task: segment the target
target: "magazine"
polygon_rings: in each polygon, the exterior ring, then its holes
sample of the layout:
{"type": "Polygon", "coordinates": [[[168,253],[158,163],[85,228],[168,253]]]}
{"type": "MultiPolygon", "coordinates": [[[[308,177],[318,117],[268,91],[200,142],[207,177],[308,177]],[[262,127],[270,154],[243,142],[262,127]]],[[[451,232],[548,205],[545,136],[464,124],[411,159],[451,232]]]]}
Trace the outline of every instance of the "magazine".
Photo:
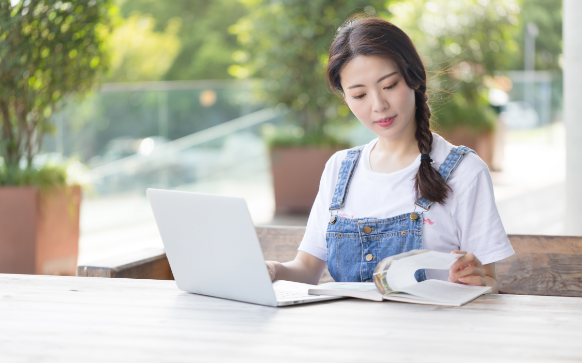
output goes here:
{"type": "Polygon", "coordinates": [[[414,276],[415,272],[420,269],[448,269],[462,255],[423,250],[414,250],[409,252],[389,257],[379,263],[374,272],[374,283],[350,282],[335,282],[323,284],[309,290],[309,294],[321,295],[344,296],[378,301],[389,300],[414,303],[451,306],[461,306],[484,294],[491,292],[491,287],[470,286],[439,280],[426,280],[419,283],[414,276]]]}

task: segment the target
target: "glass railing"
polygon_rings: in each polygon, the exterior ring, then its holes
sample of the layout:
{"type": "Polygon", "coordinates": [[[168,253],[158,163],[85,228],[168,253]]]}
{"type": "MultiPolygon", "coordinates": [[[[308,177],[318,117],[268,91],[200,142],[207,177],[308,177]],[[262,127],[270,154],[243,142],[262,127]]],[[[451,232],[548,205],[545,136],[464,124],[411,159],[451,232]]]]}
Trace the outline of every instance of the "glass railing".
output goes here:
{"type": "Polygon", "coordinates": [[[227,180],[237,180],[269,171],[269,164],[267,148],[260,132],[265,124],[280,124],[285,111],[280,109],[270,108],[258,111],[169,142],[160,142],[155,138],[146,138],[139,140],[138,153],[126,157],[91,169],[88,174],[90,182],[97,194],[101,196],[131,192],[143,193],[146,188],[181,189],[188,189],[197,184],[227,180]]]}
{"type": "Polygon", "coordinates": [[[80,258],[84,261],[149,247],[160,247],[161,243],[145,192],[147,188],[161,188],[241,197],[246,200],[253,221],[258,224],[270,222],[274,213],[274,200],[268,148],[262,136],[264,128],[282,123],[287,110],[273,108],[258,111],[166,143],[158,143],[156,138],[144,138],[138,146],[139,153],[90,169],[88,173],[89,187],[85,190],[81,216],[80,258]]]}
{"type": "Polygon", "coordinates": [[[66,157],[76,157],[92,168],[138,152],[135,144],[146,138],[156,137],[155,142],[175,140],[265,108],[253,95],[252,84],[260,81],[174,81],[169,82],[114,83],[103,85],[98,92],[87,97],[81,102],[72,99],[64,109],[50,117],[58,132],[54,136],[48,135],[43,142],[44,152],[55,152],[66,157]]]}

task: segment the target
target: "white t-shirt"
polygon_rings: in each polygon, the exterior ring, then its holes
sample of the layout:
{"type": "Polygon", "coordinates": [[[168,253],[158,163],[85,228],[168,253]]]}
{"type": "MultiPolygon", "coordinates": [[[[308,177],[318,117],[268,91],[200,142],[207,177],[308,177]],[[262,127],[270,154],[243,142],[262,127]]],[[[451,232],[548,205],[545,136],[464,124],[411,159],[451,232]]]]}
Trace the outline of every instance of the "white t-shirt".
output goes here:
{"type": "MultiPolygon", "coordinates": [[[[468,152],[447,181],[452,190],[444,206],[434,203],[428,212],[417,206],[416,212],[424,212],[423,239],[423,249],[449,253],[454,250],[461,250],[473,253],[484,264],[496,262],[515,254],[499,217],[496,206],[491,178],[486,164],[475,154],[468,152]]],[[[373,218],[382,219],[413,212],[415,206],[414,179],[420,164],[420,155],[406,168],[389,174],[374,172],[370,166],[370,152],[379,139],[375,139],[364,147],[350,184],[345,204],[336,214],[351,218],[373,218]]],[[[347,149],[334,154],[327,162],[320,183],[319,191],[309,217],[305,235],[298,249],[325,261],[327,252],[326,231],[331,214],[329,209],[333,196],[341,164],[347,155],[347,149]]],[[[430,156],[434,161],[433,167],[438,169],[454,146],[438,135],[433,133],[433,149],[430,156]]],[[[447,280],[450,272],[444,270],[426,270],[428,278],[447,280]]]]}

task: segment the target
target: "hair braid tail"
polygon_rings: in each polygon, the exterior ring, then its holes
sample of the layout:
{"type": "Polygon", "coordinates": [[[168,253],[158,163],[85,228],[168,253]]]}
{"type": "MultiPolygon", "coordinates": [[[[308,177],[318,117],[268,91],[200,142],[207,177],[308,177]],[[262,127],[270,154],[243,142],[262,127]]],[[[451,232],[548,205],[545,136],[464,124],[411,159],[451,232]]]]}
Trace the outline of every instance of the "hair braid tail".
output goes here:
{"type": "MultiPolygon", "coordinates": [[[[446,183],[437,170],[433,168],[429,160],[422,160],[420,166],[415,178],[415,185],[414,185],[416,200],[424,198],[435,203],[444,204],[451,189],[446,183]]],[[[430,122],[431,112],[424,92],[417,90],[416,95],[416,119],[417,127],[415,136],[418,143],[419,150],[423,154],[430,154],[432,150],[433,135],[430,129],[430,122]]]]}

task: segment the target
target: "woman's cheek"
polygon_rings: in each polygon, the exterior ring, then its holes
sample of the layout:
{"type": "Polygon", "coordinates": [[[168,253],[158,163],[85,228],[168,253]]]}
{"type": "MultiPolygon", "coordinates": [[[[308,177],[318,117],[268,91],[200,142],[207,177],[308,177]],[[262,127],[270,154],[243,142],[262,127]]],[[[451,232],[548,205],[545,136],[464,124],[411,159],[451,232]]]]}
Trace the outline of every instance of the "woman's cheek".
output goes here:
{"type": "Polygon", "coordinates": [[[354,103],[350,101],[346,101],[346,104],[352,113],[353,114],[358,118],[359,118],[358,113],[359,115],[359,112],[356,106],[356,105],[352,104],[354,103]]]}
{"type": "Polygon", "coordinates": [[[348,105],[353,114],[363,123],[365,124],[367,122],[367,118],[365,114],[365,107],[364,102],[354,102],[350,104],[352,105],[348,105]]]}

